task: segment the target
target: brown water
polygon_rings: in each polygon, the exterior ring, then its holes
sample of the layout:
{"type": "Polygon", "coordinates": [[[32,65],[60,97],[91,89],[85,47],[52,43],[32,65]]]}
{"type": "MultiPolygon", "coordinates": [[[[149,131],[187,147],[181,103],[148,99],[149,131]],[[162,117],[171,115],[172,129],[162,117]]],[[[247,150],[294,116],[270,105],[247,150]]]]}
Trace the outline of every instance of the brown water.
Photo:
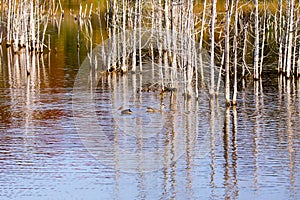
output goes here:
{"type": "MultiPolygon", "coordinates": [[[[0,49],[0,184],[0,199],[300,199],[300,81],[284,80],[269,76],[261,82],[249,83],[245,90],[240,90],[237,110],[224,110],[221,97],[218,104],[210,104],[206,90],[201,88],[199,102],[192,96],[186,99],[184,89],[178,90],[175,94],[168,93],[164,96],[151,92],[137,92],[142,85],[158,77],[156,72],[152,73],[150,67],[141,74],[128,74],[124,76],[98,77],[100,81],[94,90],[73,90],[79,67],[85,57],[85,52],[81,51],[78,56],[76,49],[76,34],[77,25],[71,19],[66,18],[62,22],[60,31],[53,25],[53,49],[57,46],[57,53],[45,54],[40,58],[31,56],[32,70],[30,76],[26,75],[23,56],[13,55],[4,48],[0,49]],[[156,113],[146,113],[146,107],[150,106],[159,109],[162,102],[166,105],[163,111],[156,113]],[[122,115],[120,108],[132,108],[133,115],[122,115]]],[[[184,88],[183,83],[178,81],[180,88],[184,88]]]]}

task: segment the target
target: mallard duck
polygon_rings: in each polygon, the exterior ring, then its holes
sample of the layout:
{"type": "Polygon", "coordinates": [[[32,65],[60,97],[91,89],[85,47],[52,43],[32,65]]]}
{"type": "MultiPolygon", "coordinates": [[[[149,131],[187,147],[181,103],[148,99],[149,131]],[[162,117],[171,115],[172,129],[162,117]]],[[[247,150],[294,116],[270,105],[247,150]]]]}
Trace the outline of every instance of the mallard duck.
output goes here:
{"type": "Polygon", "coordinates": [[[161,112],[161,110],[155,108],[147,107],[146,110],[146,112],[161,112]]]}
{"type": "Polygon", "coordinates": [[[124,109],[126,110],[122,110],[121,113],[122,114],[132,114],[132,110],[130,109],[124,109]]]}
{"type": "Polygon", "coordinates": [[[162,112],[164,107],[165,107],[163,103],[161,105],[161,109],[159,109],[148,107],[146,108],[146,112],[153,112],[151,113],[158,112],[162,112]]]}

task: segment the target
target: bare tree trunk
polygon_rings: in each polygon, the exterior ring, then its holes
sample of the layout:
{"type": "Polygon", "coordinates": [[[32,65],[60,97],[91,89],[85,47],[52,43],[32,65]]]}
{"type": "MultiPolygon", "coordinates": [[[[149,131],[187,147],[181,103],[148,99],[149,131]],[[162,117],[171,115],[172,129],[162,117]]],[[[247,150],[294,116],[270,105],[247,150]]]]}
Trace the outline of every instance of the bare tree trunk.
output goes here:
{"type": "MultiPolygon", "coordinates": [[[[151,26],[152,24],[151,31],[151,35],[155,34],[154,33],[155,28],[156,30],[155,15],[156,17],[155,12],[155,0],[152,0],[152,3],[151,7],[152,5],[151,20],[151,26]]],[[[154,79],[155,73],[155,60],[153,43],[151,43],[150,46],[151,54],[152,70],[152,76],[154,79]]]]}
{"type": "Polygon", "coordinates": [[[7,31],[6,35],[7,33],[6,45],[7,47],[11,45],[12,36],[11,35],[12,30],[11,29],[12,25],[11,24],[11,16],[12,16],[11,12],[13,8],[12,7],[12,1],[8,1],[8,6],[7,21],[7,31]]]}
{"type": "Polygon", "coordinates": [[[203,40],[204,34],[204,29],[206,22],[205,24],[206,20],[206,10],[207,2],[208,1],[204,0],[203,4],[202,17],[201,22],[200,39],[199,46],[200,50],[200,54],[201,54],[199,58],[200,59],[199,64],[200,64],[199,68],[200,66],[200,72],[202,82],[204,78],[203,66],[202,53],[203,40]]]}
{"type": "Polygon", "coordinates": [[[3,40],[3,33],[4,19],[4,8],[3,4],[4,4],[3,0],[1,0],[0,4],[1,2],[1,9],[0,13],[1,11],[0,16],[0,45],[2,44],[3,40]]]}
{"type": "Polygon", "coordinates": [[[237,57],[238,43],[237,45],[238,29],[238,8],[239,0],[236,0],[235,3],[235,10],[234,33],[233,45],[234,53],[234,87],[232,103],[233,105],[237,105],[237,63],[238,65],[237,57]]]}
{"type": "Polygon", "coordinates": [[[215,64],[214,57],[215,51],[214,53],[215,43],[215,37],[214,37],[216,14],[216,6],[217,0],[212,0],[211,20],[211,52],[210,69],[211,67],[210,74],[210,92],[209,92],[211,96],[213,96],[215,91],[214,90],[215,85],[214,82],[214,70],[215,64]]]}
{"type": "Polygon", "coordinates": [[[244,39],[243,50],[242,57],[243,61],[242,70],[242,78],[245,78],[245,70],[246,72],[245,68],[247,67],[246,58],[247,44],[248,28],[248,23],[247,23],[244,28],[244,39]]]}
{"type": "Polygon", "coordinates": [[[223,50],[222,54],[220,66],[218,78],[217,87],[216,92],[216,96],[220,95],[219,94],[219,92],[222,76],[222,68],[224,65],[224,58],[225,60],[224,56],[225,58],[224,52],[223,50]]]}
{"type": "Polygon", "coordinates": [[[230,63],[230,19],[231,17],[229,0],[226,0],[226,10],[225,29],[225,51],[224,49],[225,57],[225,91],[226,105],[229,106],[230,106],[230,65],[229,67],[230,63]]]}
{"type": "Polygon", "coordinates": [[[187,45],[187,66],[186,68],[187,72],[188,84],[191,84],[193,76],[193,70],[192,63],[194,48],[194,44],[193,46],[192,40],[194,40],[193,28],[194,26],[193,7],[193,2],[190,0],[188,0],[187,11],[187,18],[185,26],[187,31],[186,41],[187,45]]]}
{"type": "Polygon", "coordinates": [[[142,72],[142,63],[143,65],[142,60],[142,43],[141,38],[142,34],[141,30],[142,26],[142,8],[143,0],[139,0],[138,3],[138,25],[139,29],[138,32],[139,38],[138,38],[139,54],[139,62],[140,72],[142,72]]]}
{"type": "Polygon", "coordinates": [[[38,19],[40,14],[39,15],[39,11],[38,0],[36,0],[35,3],[35,11],[34,9],[35,16],[35,20],[37,24],[35,25],[37,26],[36,29],[37,38],[35,47],[37,52],[42,51],[41,49],[40,40],[40,20],[38,19]]]}
{"type": "Polygon", "coordinates": [[[274,23],[272,25],[272,29],[274,30],[273,33],[275,41],[279,42],[278,41],[278,32],[280,32],[275,30],[278,30],[279,25],[278,24],[278,13],[275,13],[274,16],[274,23]]]}
{"type": "Polygon", "coordinates": [[[255,36],[254,49],[255,47],[254,54],[254,60],[253,64],[254,68],[254,79],[257,80],[259,79],[259,73],[258,69],[259,65],[259,15],[258,4],[258,0],[253,0],[255,9],[254,18],[255,16],[255,36]]]}
{"type": "MultiPolygon", "coordinates": [[[[157,42],[159,58],[158,59],[158,63],[160,70],[160,76],[162,83],[162,92],[164,89],[164,78],[162,64],[163,48],[162,42],[160,41],[162,36],[162,14],[161,9],[159,9],[158,12],[158,19],[157,17],[158,29],[159,30],[158,33],[157,42]]],[[[162,6],[162,0],[158,0],[158,4],[159,8],[163,7],[162,6]]]]}
{"type": "Polygon", "coordinates": [[[294,4],[295,0],[290,0],[289,3],[289,9],[290,13],[289,18],[288,40],[287,47],[288,51],[287,52],[287,56],[286,61],[287,59],[286,70],[286,77],[289,78],[291,74],[291,67],[292,51],[292,47],[294,31],[293,28],[294,30],[294,4]]]}
{"type": "MultiPolygon", "coordinates": [[[[138,8],[138,2],[140,1],[135,1],[134,11],[134,15],[133,32],[133,42],[132,46],[133,50],[132,55],[132,71],[135,72],[136,70],[136,54],[137,56],[136,49],[137,44],[136,46],[137,30],[137,22],[138,14],[137,16],[138,8]]],[[[154,9],[154,5],[151,6],[153,6],[153,10],[154,9]]],[[[154,10],[152,11],[154,12],[154,10]]]]}
{"type": "MultiPolygon", "coordinates": [[[[296,74],[298,78],[300,75],[300,44],[298,50],[298,55],[297,68],[297,74],[296,74]]],[[[298,81],[300,81],[299,79],[298,81]]]]}
{"type": "Polygon", "coordinates": [[[124,73],[126,73],[128,69],[127,70],[126,57],[126,47],[127,49],[126,44],[127,44],[126,39],[126,21],[127,17],[126,19],[127,2],[124,1],[126,0],[122,0],[122,15],[123,13],[122,18],[122,41],[123,39],[122,45],[123,49],[122,47],[122,60],[121,71],[124,73]]]}
{"type": "Polygon", "coordinates": [[[112,47],[111,56],[111,64],[109,67],[108,65],[109,71],[115,71],[117,66],[116,67],[117,62],[116,64],[117,46],[116,36],[117,32],[117,23],[118,17],[117,19],[118,8],[116,0],[111,0],[113,1],[112,16],[112,28],[111,43],[112,47]]]}
{"type": "Polygon", "coordinates": [[[295,16],[297,17],[295,24],[295,29],[294,27],[295,34],[294,32],[293,47],[294,47],[293,50],[293,56],[292,65],[291,72],[296,74],[297,75],[296,63],[297,43],[298,40],[297,38],[298,36],[298,32],[299,32],[298,30],[299,26],[298,28],[299,20],[299,15],[295,16]]]}
{"type": "Polygon", "coordinates": [[[264,13],[263,22],[262,37],[261,52],[260,60],[259,75],[260,77],[262,74],[263,64],[264,56],[265,40],[266,30],[267,16],[266,12],[267,14],[267,11],[265,7],[265,0],[264,3],[264,13]]]}
{"type": "MultiPolygon", "coordinates": [[[[102,22],[100,8],[100,4],[98,4],[98,11],[99,9],[98,17],[99,25],[100,25],[99,29],[101,41],[104,41],[103,37],[103,33],[102,30],[103,32],[102,22]]],[[[101,69],[102,71],[104,67],[104,63],[106,63],[106,58],[103,44],[102,46],[101,55],[102,61],[103,62],[98,64],[101,64],[101,69]]]]}
{"type": "Polygon", "coordinates": [[[179,18],[178,13],[179,9],[177,5],[171,4],[171,24],[172,36],[171,43],[173,51],[171,57],[172,55],[171,60],[172,60],[171,63],[172,66],[171,71],[171,79],[172,87],[174,87],[174,83],[173,80],[175,80],[177,75],[177,59],[178,61],[177,54],[177,50],[176,52],[177,46],[177,42],[178,34],[177,36],[178,30],[178,24],[179,18]]]}
{"type": "MultiPolygon", "coordinates": [[[[286,73],[287,59],[287,54],[288,50],[287,46],[288,42],[288,35],[289,19],[287,23],[286,21],[287,21],[284,17],[284,28],[283,28],[284,30],[282,39],[283,43],[282,46],[283,50],[283,54],[282,59],[283,57],[282,66],[282,72],[285,73],[286,73]]],[[[289,16],[289,10],[285,11],[287,12],[286,16],[289,16]]]]}
{"type": "Polygon", "coordinates": [[[168,75],[169,66],[168,68],[169,62],[169,55],[171,55],[170,44],[170,23],[169,8],[170,2],[169,0],[165,0],[164,3],[164,15],[165,21],[164,19],[165,25],[166,34],[165,41],[165,46],[167,49],[164,53],[164,58],[165,74],[168,75]]]}
{"type": "Polygon", "coordinates": [[[30,28],[31,44],[31,49],[33,50],[35,49],[36,39],[36,34],[35,30],[36,28],[34,12],[34,5],[33,0],[31,0],[30,3],[30,28]]]}

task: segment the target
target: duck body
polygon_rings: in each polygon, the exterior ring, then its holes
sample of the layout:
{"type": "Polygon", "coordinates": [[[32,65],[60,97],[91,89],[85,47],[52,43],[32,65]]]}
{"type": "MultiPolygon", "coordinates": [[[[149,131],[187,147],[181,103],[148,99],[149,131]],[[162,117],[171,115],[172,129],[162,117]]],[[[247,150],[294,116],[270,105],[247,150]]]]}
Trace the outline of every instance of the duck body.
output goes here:
{"type": "Polygon", "coordinates": [[[163,112],[163,110],[165,107],[164,103],[161,104],[161,109],[151,108],[153,107],[148,107],[146,108],[146,112],[152,113],[163,112]]]}
{"type": "Polygon", "coordinates": [[[121,113],[122,114],[126,115],[125,114],[129,115],[127,114],[132,114],[132,110],[130,109],[124,109],[126,110],[122,110],[121,113]]]}
{"type": "Polygon", "coordinates": [[[161,112],[161,110],[155,108],[147,107],[146,110],[146,112],[153,112],[151,113],[157,112],[161,112]]]}

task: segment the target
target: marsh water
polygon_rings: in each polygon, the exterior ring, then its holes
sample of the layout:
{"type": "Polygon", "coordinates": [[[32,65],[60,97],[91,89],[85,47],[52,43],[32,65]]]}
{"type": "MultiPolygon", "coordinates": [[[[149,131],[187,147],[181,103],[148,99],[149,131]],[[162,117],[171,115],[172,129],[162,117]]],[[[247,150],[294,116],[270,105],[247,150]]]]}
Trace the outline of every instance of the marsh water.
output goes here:
{"type": "MultiPolygon", "coordinates": [[[[187,97],[185,89],[167,93],[162,95],[156,92],[141,91],[144,85],[153,82],[158,76],[148,65],[142,74],[113,75],[96,77],[97,85],[93,90],[74,90],[81,64],[85,58],[86,51],[77,52],[77,23],[67,15],[58,26],[56,22],[49,27],[52,38],[52,49],[56,48],[58,52],[45,53],[39,56],[31,56],[32,70],[29,77],[22,65],[22,56],[13,54],[6,48],[1,48],[0,91],[0,199],[230,199],[300,199],[300,81],[284,79],[271,74],[264,76],[263,80],[255,82],[248,81],[244,89],[240,88],[238,95],[238,105],[235,109],[225,109],[221,96],[216,102],[211,103],[205,89],[199,91],[198,102],[193,95],[187,97]],[[160,110],[162,104],[166,105],[160,112],[150,113],[145,109],[149,106],[160,110]],[[129,115],[122,115],[121,110],[131,108],[133,113],[129,115]]],[[[178,82],[179,88],[184,88],[182,82],[178,82]]]]}

